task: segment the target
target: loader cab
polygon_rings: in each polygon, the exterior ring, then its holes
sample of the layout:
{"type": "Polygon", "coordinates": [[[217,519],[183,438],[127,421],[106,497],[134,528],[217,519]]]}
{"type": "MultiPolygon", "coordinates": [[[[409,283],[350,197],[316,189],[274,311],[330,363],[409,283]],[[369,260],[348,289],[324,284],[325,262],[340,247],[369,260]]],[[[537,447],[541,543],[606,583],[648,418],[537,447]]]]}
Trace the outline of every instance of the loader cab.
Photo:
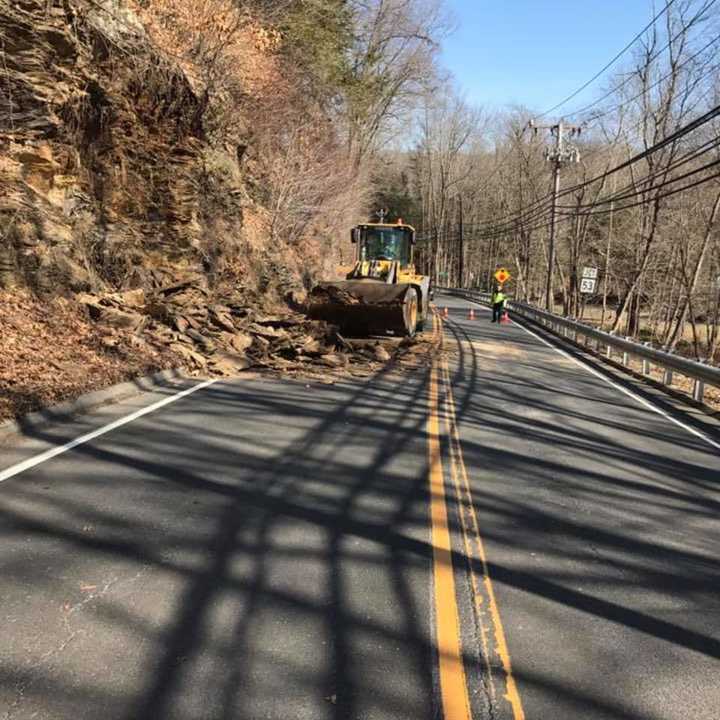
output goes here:
{"type": "Polygon", "coordinates": [[[360,262],[376,260],[396,261],[402,266],[408,266],[412,263],[413,246],[415,242],[415,231],[411,226],[398,223],[393,225],[389,224],[365,224],[352,229],[352,242],[358,245],[357,257],[360,262]]]}

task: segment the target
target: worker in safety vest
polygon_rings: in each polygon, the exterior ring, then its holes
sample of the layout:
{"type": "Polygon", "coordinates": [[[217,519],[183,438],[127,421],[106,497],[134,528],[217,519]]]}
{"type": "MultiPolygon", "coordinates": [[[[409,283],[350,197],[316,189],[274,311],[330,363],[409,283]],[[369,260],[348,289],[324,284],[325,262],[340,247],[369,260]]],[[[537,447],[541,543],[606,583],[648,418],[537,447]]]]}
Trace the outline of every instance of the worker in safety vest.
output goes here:
{"type": "Polygon", "coordinates": [[[506,297],[502,290],[502,286],[497,286],[492,295],[492,307],[493,311],[492,318],[492,322],[500,322],[505,308],[506,297]]]}

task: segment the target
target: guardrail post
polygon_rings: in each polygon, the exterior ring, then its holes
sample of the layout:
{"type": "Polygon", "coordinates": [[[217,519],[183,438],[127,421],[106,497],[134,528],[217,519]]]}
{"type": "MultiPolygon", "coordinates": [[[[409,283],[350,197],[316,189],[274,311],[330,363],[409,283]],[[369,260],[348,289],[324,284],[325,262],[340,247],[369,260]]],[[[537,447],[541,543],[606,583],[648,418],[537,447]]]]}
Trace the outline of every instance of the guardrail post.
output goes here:
{"type": "Polygon", "coordinates": [[[673,371],[670,369],[665,369],[663,377],[663,383],[666,385],[672,385],[673,375],[673,371]]]}
{"type": "MultiPolygon", "coordinates": [[[[693,387],[692,396],[695,401],[699,403],[704,403],[705,382],[699,379],[695,379],[693,383],[693,387]]],[[[700,360],[700,363],[706,364],[707,360],[700,360]]]]}
{"type": "Polygon", "coordinates": [[[696,379],[693,384],[693,389],[692,394],[693,400],[699,403],[703,403],[704,398],[705,384],[702,380],[696,379]]]}
{"type": "MultiPolygon", "coordinates": [[[[623,351],[622,360],[622,362],[623,366],[627,366],[629,361],[628,351],[623,351]]],[[[630,342],[630,337],[626,336],[625,339],[630,342]]]]}
{"type": "Polygon", "coordinates": [[[607,345],[606,348],[606,357],[609,359],[613,358],[612,357],[612,349],[610,345],[607,345]]]}
{"type": "MultiPolygon", "coordinates": [[[[647,359],[643,358],[642,363],[642,373],[646,375],[650,373],[650,363],[647,359]]],[[[648,342],[644,342],[643,345],[647,347],[651,344],[648,342]]]]}

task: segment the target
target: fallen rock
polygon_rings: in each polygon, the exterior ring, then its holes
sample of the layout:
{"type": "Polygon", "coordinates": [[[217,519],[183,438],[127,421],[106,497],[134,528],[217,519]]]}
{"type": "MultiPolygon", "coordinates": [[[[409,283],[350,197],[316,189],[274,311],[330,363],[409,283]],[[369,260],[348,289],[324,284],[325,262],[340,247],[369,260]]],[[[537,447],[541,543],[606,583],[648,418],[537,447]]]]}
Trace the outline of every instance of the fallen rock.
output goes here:
{"type": "Polygon", "coordinates": [[[188,279],[177,282],[172,283],[158,288],[157,292],[161,295],[167,296],[185,289],[193,285],[193,279],[188,279]]]}
{"type": "Polygon", "coordinates": [[[222,309],[211,308],[209,316],[214,325],[229,333],[233,333],[236,329],[229,313],[229,309],[220,310],[222,309]]]}
{"type": "Polygon", "coordinates": [[[105,296],[105,300],[111,302],[120,307],[127,306],[134,309],[140,308],[144,308],[146,302],[145,291],[141,288],[115,293],[105,296]]]}
{"type": "Polygon", "coordinates": [[[207,366],[207,360],[201,354],[186,346],[179,343],[171,343],[169,348],[179,356],[194,364],[197,369],[204,370],[207,366]]]}
{"type": "Polygon", "coordinates": [[[391,358],[390,354],[382,345],[378,344],[374,348],[373,354],[375,358],[380,362],[384,363],[388,362],[391,358]]]}
{"type": "Polygon", "coordinates": [[[232,335],[230,343],[235,350],[240,353],[244,353],[252,346],[253,340],[252,336],[242,333],[236,333],[232,335]]]}
{"type": "Polygon", "coordinates": [[[294,326],[300,325],[304,322],[304,318],[300,315],[292,316],[266,315],[268,316],[257,316],[255,319],[255,324],[263,326],[267,326],[275,328],[288,328],[294,326]]]}
{"type": "Polygon", "coordinates": [[[307,301],[307,292],[296,290],[290,290],[285,295],[285,301],[292,310],[297,311],[303,310],[307,301]]]}
{"type": "MultiPolygon", "coordinates": [[[[387,342],[369,338],[350,341],[342,337],[335,326],[322,321],[311,320],[297,312],[283,311],[264,313],[246,304],[246,296],[231,287],[211,295],[204,278],[196,275],[175,277],[167,271],[152,270],[145,275],[149,290],[136,289],[102,295],[86,293],[79,296],[92,318],[115,329],[107,337],[132,330],[136,339],[156,351],[171,351],[188,367],[218,375],[233,375],[251,366],[293,375],[297,373],[327,376],[327,368],[342,369],[353,375],[376,372],[378,363],[385,365],[394,357],[399,363],[417,342],[404,340],[389,347],[387,342]]],[[[113,349],[113,339],[102,342],[106,349],[113,349]]]]}
{"type": "Polygon", "coordinates": [[[270,341],[267,339],[259,335],[254,335],[253,340],[253,349],[258,351],[261,353],[265,353],[269,349],[270,345],[270,341]]]}
{"type": "Polygon", "coordinates": [[[286,331],[282,329],[269,326],[265,327],[255,323],[253,323],[248,329],[255,335],[269,340],[280,339],[285,339],[288,335],[286,331]]]}
{"type": "Polygon", "coordinates": [[[214,373],[224,375],[233,375],[252,366],[253,363],[245,356],[235,353],[231,353],[223,351],[218,351],[209,362],[210,367],[214,373]]]}
{"type": "Polygon", "coordinates": [[[186,333],[190,326],[189,321],[185,318],[181,316],[177,316],[173,319],[173,323],[176,329],[181,333],[186,333]]]}
{"type": "Polygon", "coordinates": [[[321,285],[314,287],[307,299],[307,303],[312,304],[324,304],[355,305],[360,304],[361,300],[356,296],[346,290],[334,285],[321,285]]]}
{"type": "Polygon", "coordinates": [[[192,328],[190,328],[184,333],[205,350],[210,353],[214,352],[216,347],[215,343],[210,339],[192,328]]]}
{"type": "Polygon", "coordinates": [[[328,367],[335,368],[340,368],[345,366],[346,362],[343,356],[337,353],[328,353],[320,356],[319,361],[324,365],[328,367]]]}
{"type": "Polygon", "coordinates": [[[296,351],[300,354],[315,356],[322,354],[323,347],[317,338],[310,337],[306,337],[301,345],[295,345],[296,351]]]}
{"type": "Polygon", "coordinates": [[[125,328],[136,332],[145,322],[145,317],[139,313],[122,311],[111,307],[95,306],[90,309],[91,317],[96,313],[96,317],[92,318],[102,323],[117,328],[125,328]]]}

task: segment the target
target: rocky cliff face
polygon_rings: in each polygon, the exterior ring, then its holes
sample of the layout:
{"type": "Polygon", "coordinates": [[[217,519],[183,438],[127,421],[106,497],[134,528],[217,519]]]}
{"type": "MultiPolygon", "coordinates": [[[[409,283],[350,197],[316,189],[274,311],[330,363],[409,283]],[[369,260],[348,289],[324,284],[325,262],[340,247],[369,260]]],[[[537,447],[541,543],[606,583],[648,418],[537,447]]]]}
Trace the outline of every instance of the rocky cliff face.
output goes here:
{"type": "MultiPolygon", "coordinates": [[[[250,365],[227,330],[205,321],[222,302],[258,309],[273,294],[265,292],[274,285],[287,291],[298,279],[280,252],[272,253],[263,240],[262,206],[249,195],[260,182],[244,169],[243,117],[235,123],[233,135],[215,133],[206,84],[192,72],[192,64],[175,58],[173,47],[181,38],[162,32],[173,23],[157,24],[146,4],[109,0],[0,0],[0,361],[0,417],[19,414],[133,376],[172,366],[219,374],[250,365]],[[189,279],[203,289],[189,300],[187,328],[168,314],[154,317],[158,288],[189,279]],[[106,298],[123,298],[120,311],[106,298]],[[219,353],[224,347],[236,354],[231,358],[219,353]],[[127,298],[145,299],[128,305],[127,298]]],[[[195,3],[157,3],[151,7],[180,8],[191,18],[195,3]]]]}
{"type": "Polygon", "coordinates": [[[223,261],[231,261],[234,248],[228,237],[241,238],[244,194],[242,174],[236,148],[224,153],[206,143],[202,121],[202,104],[182,70],[154,48],[137,16],[116,2],[21,0],[0,0],[0,88],[0,216],[2,220],[2,244],[0,248],[0,283],[6,287],[23,283],[41,292],[140,286],[143,273],[155,266],[177,263],[201,265],[209,271],[217,269],[222,244],[223,261]]]}

